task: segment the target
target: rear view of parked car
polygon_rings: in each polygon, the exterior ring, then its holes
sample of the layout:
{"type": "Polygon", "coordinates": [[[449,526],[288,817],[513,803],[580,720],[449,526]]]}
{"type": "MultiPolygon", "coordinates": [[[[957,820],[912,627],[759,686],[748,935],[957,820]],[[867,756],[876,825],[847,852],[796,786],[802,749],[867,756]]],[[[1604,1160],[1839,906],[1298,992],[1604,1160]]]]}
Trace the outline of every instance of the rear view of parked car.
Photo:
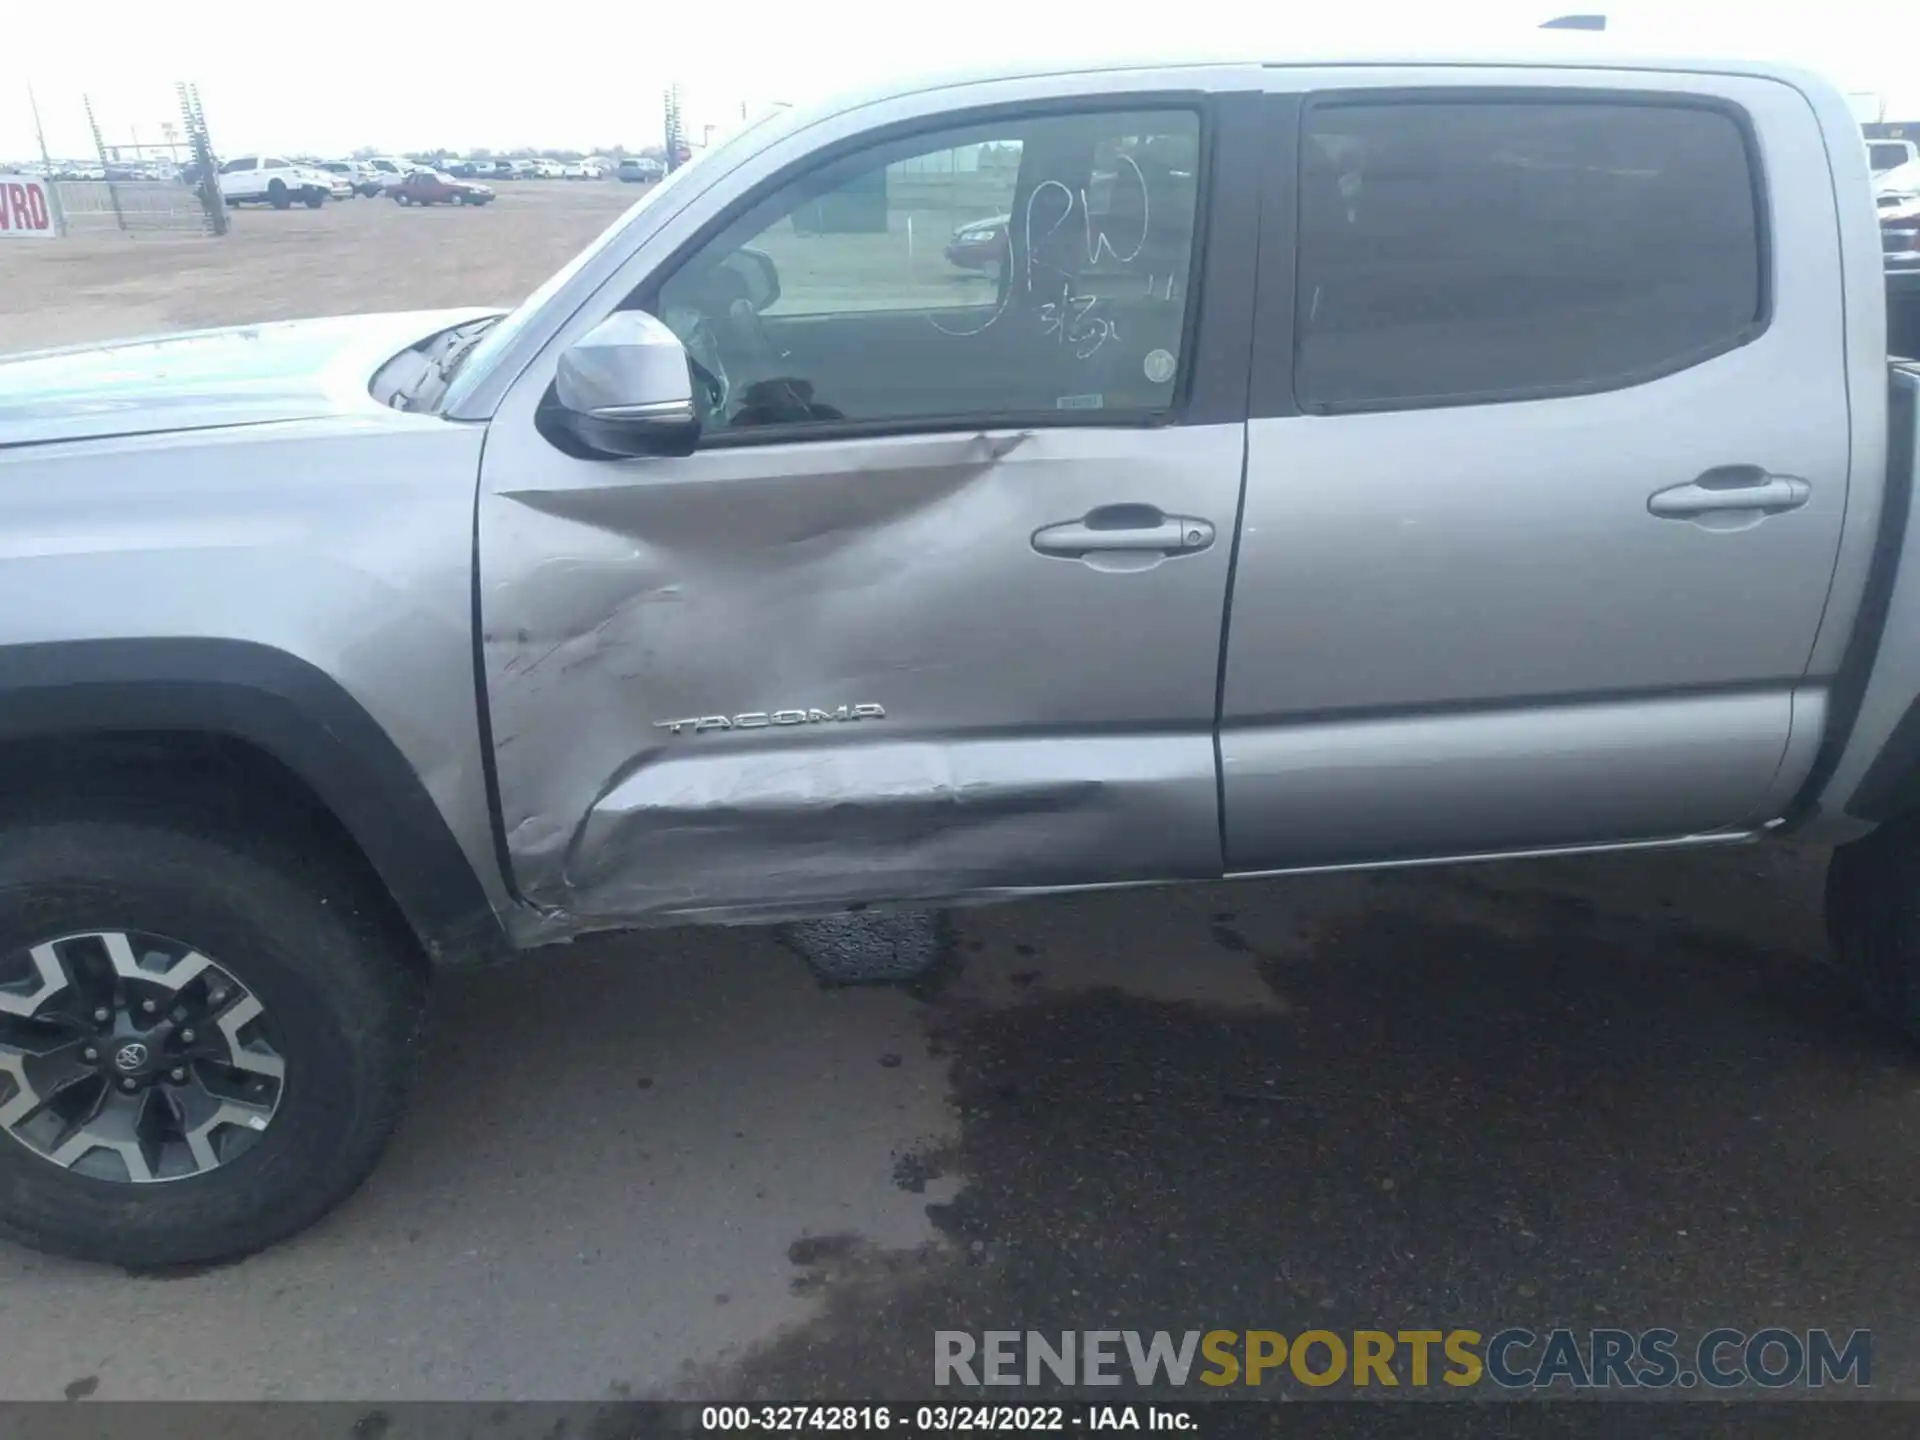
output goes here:
{"type": "Polygon", "coordinates": [[[380,195],[382,188],[380,182],[364,169],[359,162],[351,160],[332,160],[323,162],[318,167],[346,182],[348,195],[370,198],[380,195]]]}

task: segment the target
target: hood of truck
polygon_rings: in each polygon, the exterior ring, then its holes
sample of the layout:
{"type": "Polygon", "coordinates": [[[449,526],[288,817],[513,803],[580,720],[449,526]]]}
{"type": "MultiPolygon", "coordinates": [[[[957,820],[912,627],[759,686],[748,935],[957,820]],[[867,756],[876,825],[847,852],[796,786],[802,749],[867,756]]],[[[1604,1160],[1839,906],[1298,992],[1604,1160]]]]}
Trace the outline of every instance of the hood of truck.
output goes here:
{"type": "Polygon", "coordinates": [[[0,357],[0,447],[305,420],[379,409],[367,390],[372,374],[391,357],[456,325],[501,312],[496,309],[461,309],[326,318],[197,331],[0,357]]]}

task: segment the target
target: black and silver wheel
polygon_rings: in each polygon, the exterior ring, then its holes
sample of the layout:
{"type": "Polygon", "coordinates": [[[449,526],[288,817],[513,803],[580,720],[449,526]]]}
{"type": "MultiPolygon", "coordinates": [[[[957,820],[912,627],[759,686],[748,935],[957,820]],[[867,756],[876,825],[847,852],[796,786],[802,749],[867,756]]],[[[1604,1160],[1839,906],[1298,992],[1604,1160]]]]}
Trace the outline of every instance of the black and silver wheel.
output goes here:
{"type": "Polygon", "coordinates": [[[0,958],[0,1073],[11,1081],[9,1096],[0,1106],[0,1129],[52,1164],[97,1179],[144,1185],[206,1174],[243,1154],[269,1131],[279,1107],[287,1070],[264,1006],[242,983],[197,948],[149,934],[110,931],[57,936],[0,958]]]}
{"type": "Polygon", "coordinates": [[[0,828],[0,1233],[44,1249],[139,1267],[238,1257],[307,1227],[365,1179],[398,1118],[417,1054],[424,988],[418,954],[361,875],[338,857],[313,856],[271,834],[208,836],[169,817],[15,822],[0,828]]]}

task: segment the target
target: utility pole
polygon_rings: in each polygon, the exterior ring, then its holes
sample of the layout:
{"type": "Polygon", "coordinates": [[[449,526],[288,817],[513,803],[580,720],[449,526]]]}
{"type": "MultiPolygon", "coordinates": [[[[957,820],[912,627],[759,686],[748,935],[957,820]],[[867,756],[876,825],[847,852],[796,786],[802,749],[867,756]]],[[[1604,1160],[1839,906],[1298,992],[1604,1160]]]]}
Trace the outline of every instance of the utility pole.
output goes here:
{"type": "Polygon", "coordinates": [[[665,94],[665,115],[664,136],[666,152],[666,168],[670,172],[679,167],[685,142],[682,117],[681,86],[676,82],[669,87],[665,94]]]}

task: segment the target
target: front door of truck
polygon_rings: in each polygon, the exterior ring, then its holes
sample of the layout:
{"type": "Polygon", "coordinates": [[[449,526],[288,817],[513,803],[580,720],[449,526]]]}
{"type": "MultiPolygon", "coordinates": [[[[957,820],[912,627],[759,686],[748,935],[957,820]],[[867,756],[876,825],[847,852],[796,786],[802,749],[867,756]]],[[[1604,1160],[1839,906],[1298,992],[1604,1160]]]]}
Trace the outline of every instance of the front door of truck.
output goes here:
{"type": "Polygon", "coordinates": [[[835,148],[726,203],[649,281],[601,307],[649,309],[679,334],[694,362],[705,416],[701,447],[688,458],[591,459],[564,452],[535,423],[553,364],[523,373],[490,424],[479,505],[480,607],[492,738],[512,874],[525,897],[586,919],[792,914],[855,901],[930,899],[998,889],[1216,875],[1221,871],[1213,729],[1222,615],[1242,472],[1255,97],[1208,94],[1135,90],[1116,96],[1006,104],[923,120],[835,148]]]}

